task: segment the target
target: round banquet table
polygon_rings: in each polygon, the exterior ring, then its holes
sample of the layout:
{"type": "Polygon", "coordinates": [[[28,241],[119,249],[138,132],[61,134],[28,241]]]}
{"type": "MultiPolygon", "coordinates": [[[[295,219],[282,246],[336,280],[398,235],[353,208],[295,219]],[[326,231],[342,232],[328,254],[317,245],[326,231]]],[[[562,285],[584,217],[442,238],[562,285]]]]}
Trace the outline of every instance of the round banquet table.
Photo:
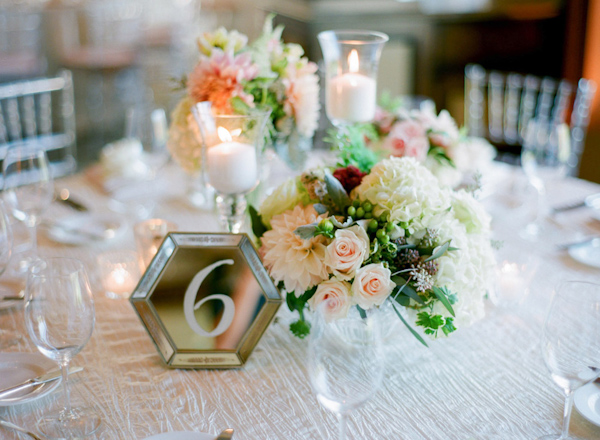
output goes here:
{"type": "MultiPolygon", "coordinates": [[[[433,341],[428,349],[422,346],[402,327],[397,327],[397,335],[385,344],[387,364],[383,385],[373,399],[349,417],[349,439],[465,440],[470,439],[528,440],[561,430],[564,397],[546,369],[540,350],[541,329],[554,284],[563,279],[600,280],[600,270],[579,263],[555,247],[536,245],[517,239],[517,217],[504,199],[511,194],[511,181],[519,181],[519,170],[497,165],[487,171],[495,189],[483,200],[494,216],[494,233],[517,251],[538,254],[541,262],[528,295],[520,307],[511,309],[498,308],[488,301],[486,318],[467,328],[461,328],[449,338],[433,341]]],[[[244,367],[232,370],[180,370],[166,368],[128,299],[109,299],[102,289],[96,256],[107,249],[135,249],[131,218],[124,236],[112,242],[77,246],[54,243],[40,230],[39,249],[41,256],[67,256],[82,259],[87,265],[95,298],[96,325],[92,338],[71,364],[86,368],[71,379],[74,404],[84,403],[99,412],[104,423],[93,439],[142,439],[155,434],[174,431],[195,431],[216,434],[226,427],[235,428],[234,440],[274,440],[337,439],[337,419],[321,407],[312,393],[306,369],[307,341],[294,338],[286,329],[292,317],[283,304],[275,321],[269,327],[244,367]]],[[[218,231],[215,215],[191,208],[185,202],[185,180],[177,166],[169,165],[159,176],[161,190],[153,195],[157,202],[153,216],[176,222],[180,231],[218,231]]],[[[34,402],[0,408],[0,416],[16,424],[33,428],[39,416],[62,403],[61,387],[34,402]]],[[[67,187],[96,212],[107,212],[108,198],[85,172],[58,180],[56,186],[67,187]]],[[[599,185],[571,178],[555,183],[550,191],[553,205],[571,201],[600,190],[599,185]]],[[[6,352],[36,352],[34,344],[27,338],[21,307],[0,311],[0,328],[16,329],[26,336],[6,352]]],[[[560,221],[570,231],[600,232],[600,221],[592,220],[588,208],[561,214],[560,221]]],[[[573,410],[570,433],[584,439],[600,439],[600,429],[573,410]]],[[[267,189],[291,175],[284,165],[274,161],[267,189]]],[[[66,215],[69,211],[55,202],[46,216],[66,215]]],[[[0,439],[24,438],[12,431],[0,428],[0,439]]],[[[137,197],[146,201],[149,195],[140,193],[137,197]]],[[[324,160],[315,156],[313,166],[324,160]]]]}

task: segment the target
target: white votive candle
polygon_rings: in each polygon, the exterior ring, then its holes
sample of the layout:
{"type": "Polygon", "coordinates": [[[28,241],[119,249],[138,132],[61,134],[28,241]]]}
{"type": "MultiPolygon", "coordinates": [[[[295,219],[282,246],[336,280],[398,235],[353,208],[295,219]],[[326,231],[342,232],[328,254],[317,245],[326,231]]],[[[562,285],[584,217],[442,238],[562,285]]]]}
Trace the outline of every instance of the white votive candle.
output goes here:
{"type": "Polygon", "coordinates": [[[345,73],[331,79],[327,92],[327,107],[330,119],[337,119],[350,122],[367,122],[372,121],[375,116],[375,110],[377,91],[377,85],[374,79],[359,73],[345,73]]]}
{"type": "Polygon", "coordinates": [[[105,281],[104,286],[106,290],[120,296],[124,296],[132,292],[136,285],[137,281],[133,278],[132,274],[122,267],[118,268],[115,268],[109,275],[105,281]]]}
{"type": "Polygon", "coordinates": [[[207,156],[209,180],[210,185],[217,191],[223,194],[240,194],[251,190],[256,186],[258,178],[256,151],[254,146],[249,144],[232,141],[233,142],[224,142],[209,148],[207,152],[207,156]]]}

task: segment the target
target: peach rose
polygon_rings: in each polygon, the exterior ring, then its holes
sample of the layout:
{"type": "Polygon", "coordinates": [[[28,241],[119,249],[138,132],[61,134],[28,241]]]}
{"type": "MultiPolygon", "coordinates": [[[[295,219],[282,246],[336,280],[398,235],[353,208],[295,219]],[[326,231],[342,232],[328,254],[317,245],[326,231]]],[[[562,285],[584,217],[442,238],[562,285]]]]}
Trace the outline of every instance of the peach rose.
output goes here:
{"type": "Polygon", "coordinates": [[[370,246],[370,240],[365,230],[360,225],[355,225],[345,229],[337,229],[334,240],[327,246],[325,258],[325,264],[329,266],[333,272],[339,279],[347,281],[353,278],[356,271],[367,258],[370,246]]]}
{"type": "Polygon", "coordinates": [[[322,312],[327,322],[346,317],[351,305],[350,294],[351,284],[346,281],[342,281],[334,277],[319,284],[314,295],[308,302],[311,309],[316,311],[323,302],[328,301],[323,305],[322,312]]]}
{"type": "Polygon", "coordinates": [[[355,303],[365,310],[369,309],[374,306],[378,306],[382,304],[391,293],[396,285],[391,279],[391,272],[381,264],[369,264],[361,268],[357,272],[351,289],[355,303]]]}

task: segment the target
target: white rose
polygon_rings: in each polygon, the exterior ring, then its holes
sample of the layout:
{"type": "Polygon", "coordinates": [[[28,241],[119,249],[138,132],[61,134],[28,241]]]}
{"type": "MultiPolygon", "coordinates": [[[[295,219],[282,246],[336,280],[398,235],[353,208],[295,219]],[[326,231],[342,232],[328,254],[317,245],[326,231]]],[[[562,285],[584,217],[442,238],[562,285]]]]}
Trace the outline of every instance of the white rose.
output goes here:
{"type": "Polygon", "coordinates": [[[370,246],[370,240],[365,230],[359,224],[345,229],[338,229],[335,234],[335,239],[328,245],[326,253],[325,262],[332,270],[337,277],[342,280],[349,280],[353,278],[356,271],[367,258],[370,246]]]}
{"type": "Polygon", "coordinates": [[[391,293],[396,284],[391,279],[391,272],[381,264],[368,264],[357,271],[351,289],[355,303],[365,310],[369,309],[374,306],[378,306],[382,304],[391,293]]]}
{"type": "Polygon", "coordinates": [[[308,303],[312,310],[317,310],[322,303],[327,302],[322,306],[321,311],[327,322],[346,317],[351,305],[350,294],[351,283],[345,281],[341,281],[334,277],[319,284],[313,297],[309,299],[308,303]]]}

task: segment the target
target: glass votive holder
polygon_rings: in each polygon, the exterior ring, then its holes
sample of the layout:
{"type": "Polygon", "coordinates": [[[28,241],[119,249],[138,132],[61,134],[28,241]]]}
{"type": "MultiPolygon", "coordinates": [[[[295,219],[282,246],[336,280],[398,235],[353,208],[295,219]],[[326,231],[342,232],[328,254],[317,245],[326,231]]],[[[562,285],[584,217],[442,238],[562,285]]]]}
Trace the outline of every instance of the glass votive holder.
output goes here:
{"type": "Polygon", "coordinates": [[[521,305],[529,293],[531,283],[537,271],[539,264],[539,259],[535,256],[506,245],[496,252],[496,279],[494,293],[492,296],[492,300],[497,307],[508,309],[516,309],[521,305]]]}
{"type": "Polygon", "coordinates": [[[162,219],[150,219],[137,223],[134,227],[134,234],[137,252],[142,262],[144,269],[147,268],[152,259],[157,252],[161,244],[168,232],[177,231],[178,227],[175,223],[162,219]]]}
{"type": "Polygon", "coordinates": [[[132,250],[115,250],[104,252],[97,257],[97,261],[100,272],[102,285],[108,297],[115,299],[127,298],[134,290],[141,276],[140,262],[137,253],[132,250]]]}

